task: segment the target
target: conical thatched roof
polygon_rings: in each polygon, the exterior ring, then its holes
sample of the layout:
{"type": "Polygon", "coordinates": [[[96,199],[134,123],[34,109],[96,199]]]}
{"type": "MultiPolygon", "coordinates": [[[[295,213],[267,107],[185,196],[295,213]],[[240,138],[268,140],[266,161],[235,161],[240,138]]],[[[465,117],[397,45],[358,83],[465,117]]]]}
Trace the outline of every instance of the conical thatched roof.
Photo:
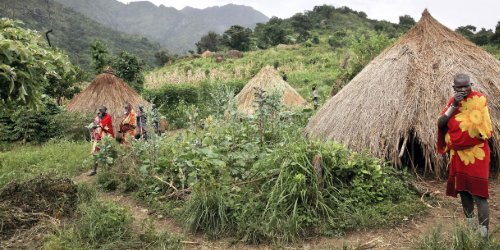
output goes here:
{"type": "Polygon", "coordinates": [[[254,101],[256,89],[261,89],[268,93],[271,93],[277,91],[281,92],[283,97],[282,102],[285,107],[304,107],[307,105],[307,101],[299,95],[297,91],[290,86],[287,82],[283,80],[279,72],[269,65],[260,70],[256,76],[249,81],[236,97],[236,101],[238,106],[238,111],[247,114],[251,114],[255,112],[255,105],[254,101]]]}
{"type": "Polygon", "coordinates": [[[124,104],[128,102],[132,105],[135,110],[141,104],[146,106],[150,104],[146,101],[120,78],[111,71],[109,70],[96,76],[94,80],[81,92],[72,99],[67,106],[67,111],[74,112],[97,114],[98,108],[102,105],[106,106],[108,113],[112,116],[115,133],[118,131],[118,126],[123,118],[124,108],[124,104]]]}
{"type": "Polygon", "coordinates": [[[214,53],[209,50],[204,51],[201,55],[201,57],[208,57],[213,55],[214,53]]]}
{"type": "MultiPolygon", "coordinates": [[[[445,158],[437,154],[436,142],[437,134],[437,121],[439,114],[453,93],[452,86],[454,75],[458,73],[468,73],[474,82],[473,89],[484,93],[488,99],[490,112],[494,130],[494,136],[500,136],[500,62],[488,53],[438,22],[425,9],[419,22],[393,45],[386,49],[363,69],[355,78],[338,93],[326,102],[306,127],[306,133],[312,137],[337,140],[358,151],[366,150],[379,157],[391,160],[399,165],[404,161],[408,164],[414,164],[425,168],[426,172],[441,176],[446,167],[445,158]],[[405,145],[406,150],[400,150],[405,145]]],[[[498,156],[500,152],[500,141],[494,137],[492,141],[493,150],[498,156]]],[[[499,166],[498,158],[492,158],[492,166],[499,166]]]]}

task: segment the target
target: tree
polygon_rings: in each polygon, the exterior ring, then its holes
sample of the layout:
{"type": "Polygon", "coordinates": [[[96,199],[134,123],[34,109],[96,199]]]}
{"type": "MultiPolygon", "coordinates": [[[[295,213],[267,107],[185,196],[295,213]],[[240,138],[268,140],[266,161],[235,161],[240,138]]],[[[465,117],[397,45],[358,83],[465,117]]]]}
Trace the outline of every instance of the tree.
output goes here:
{"type": "Polygon", "coordinates": [[[491,39],[491,43],[498,45],[500,45],[500,20],[499,23],[498,21],[495,29],[495,33],[492,35],[491,39]]]}
{"type": "Polygon", "coordinates": [[[159,50],[161,51],[157,51],[154,56],[155,56],[156,62],[158,65],[159,66],[163,66],[169,62],[169,61],[173,60],[173,56],[169,54],[170,53],[166,50],[159,50]]]}
{"type": "Polygon", "coordinates": [[[455,31],[459,33],[466,38],[471,41],[472,41],[475,35],[476,29],[476,27],[471,25],[466,25],[468,26],[462,26],[458,27],[455,31]]]}
{"type": "Polygon", "coordinates": [[[291,24],[295,32],[299,34],[298,41],[302,42],[308,39],[310,35],[309,30],[313,29],[312,28],[312,24],[307,16],[301,13],[298,13],[293,16],[290,19],[291,24]]]}
{"type": "Polygon", "coordinates": [[[64,98],[70,99],[81,90],[75,84],[77,77],[77,68],[70,64],[68,59],[68,61],[54,61],[53,64],[62,64],[57,66],[66,70],[60,74],[53,74],[51,73],[47,75],[48,84],[44,87],[44,93],[51,97],[55,98],[57,105],[61,106],[64,98]]]}
{"type": "Polygon", "coordinates": [[[206,35],[202,36],[200,40],[195,44],[197,48],[197,52],[200,53],[205,52],[203,51],[209,50],[213,52],[219,51],[221,45],[222,39],[221,35],[218,34],[212,31],[209,31],[206,35]]]}
{"type": "Polygon", "coordinates": [[[101,73],[104,67],[110,65],[111,59],[111,57],[109,51],[107,47],[103,42],[99,40],[96,40],[90,44],[90,50],[92,61],[93,66],[96,73],[97,74],[101,73]]]}
{"type": "Polygon", "coordinates": [[[250,49],[252,30],[238,25],[234,25],[224,32],[222,38],[223,44],[227,46],[229,48],[238,50],[242,51],[246,51],[250,50],[250,49]]]}
{"type": "Polygon", "coordinates": [[[63,53],[50,47],[46,43],[37,32],[19,27],[22,23],[7,19],[0,19],[0,101],[2,107],[17,105],[27,105],[33,108],[41,106],[41,96],[45,91],[52,96],[57,97],[66,94],[59,91],[62,87],[69,88],[72,86],[75,69],[70,63],[68,57],[63,53]]]}
{"type": "Polygon", "coordinates": [[[481,30],[476,33],[472,39],[472,41],[476,44],[481,46],[489,43],[494,34],[491,29],[489,30],[484,29],[486,28],[482,28],[481,30]]]}
{"type": "Polygon", "coordinates": [[[415,20],[409,15],[404,15],[399,17],[399,26],[405,31],[409,29],[416,24],[415,20]]]}
{"type": "Polygon", "coordinates": [[[272,17],[266,24],[258,23],[256,26],[254,33],[257,38],[258,48],[267,48],[270,46],[275,46],[279,44],[286,44],[290,41],[286,37],[292,33],[290,29],[288,28],[286,23],[281,19],[277,17],[272,17]]]}
{"type": "Polygon", "coordinates": [[[117,75],[123,79],[132,87],[139,92],[143,90],[144,79],[143,72],[143,65],[145,64],[134,55],[124,51],[122,51],[117,57],[113,59],[113,67],[116,71],[117,75]]]}

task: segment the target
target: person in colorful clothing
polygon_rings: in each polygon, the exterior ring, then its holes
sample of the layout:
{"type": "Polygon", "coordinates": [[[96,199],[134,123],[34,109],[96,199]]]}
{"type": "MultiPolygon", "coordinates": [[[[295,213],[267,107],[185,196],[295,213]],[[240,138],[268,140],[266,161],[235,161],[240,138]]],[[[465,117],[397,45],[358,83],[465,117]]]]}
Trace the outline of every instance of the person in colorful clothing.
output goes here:
{"type": "Polygon", "coordinates": [[[147,139],[146,122],[146,113],[143,105],[139,105],[138,107],[138,111],[136,115],[136,125],[137,123],[136,131],[137,129],[135,138],[138,139],[142,138],[147,139]]]}
{"type": "Polygon", "coordinates": [[[449,173],[446,192],[446,195],[456,197],[459,193],[461,200],[464,212],[469,224],[474,224],[474,202],[478,208],[479,230],[482,237],[488,237],[489,218],[488,197],[489,199],[488,186],[490,155],[490,151],[488,140],[492,135],[492,126],[488,109],[486,97],[479,92],[471,90],[472,84],[468,75],[464,74],[457,74],[454,78],[453,88],[455,93],[449,100],[438,121],[438,152],[442,154],[449,153],[449,173]]]}
{"type": "Polygon", "coordinates": [[[124,108],[125,108],[125,117],[121,123],[120,126],[120,131],[119,131],[122,135],[122,144],[125,144],[132,139],[135,138],[136,130],[135,132],[137,122],[136,118],[136,114],[134,110],[133,109],[131,104],[127,103],[124,108]]]}
{"type": "MultiPolygon", "coordinates": [[[[107,109],[104,105],[99,108],[98,114],[95,118],[91,128],[93,129],[92,134],[93,144],[91,152],[94,156],[100,150],[97,145],[100,140],[105,136],[110,136],[114,138],[114,135],[112,123],[112,117],[106,113],[107,109]]],[[[97,173],[97,161],[98,160],[94,159],[93,168],[91,172],[87,175],[92,176],[97,173]]]]}

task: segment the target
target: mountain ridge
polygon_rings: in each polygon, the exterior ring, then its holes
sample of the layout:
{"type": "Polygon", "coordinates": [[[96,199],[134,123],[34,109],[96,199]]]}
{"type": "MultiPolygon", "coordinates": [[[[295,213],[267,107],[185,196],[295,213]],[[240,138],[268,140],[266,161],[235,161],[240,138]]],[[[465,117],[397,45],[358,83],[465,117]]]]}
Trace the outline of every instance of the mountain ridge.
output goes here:
{"type": "Polygon", "coordinates": [[[24,0],[2,0],[0,7],[0,16],[23,21],[25,27],[31,29],[39,31],[42,34],[51,28],[53,31],[50,35],[51,42],[56,47],[65,50],[69,55],[72,62],[83,67],[85,69],[91,69],[90,44],[95,40],[101,40],[106,44],[112,54],[117,54],[122,51],[126,51],[136,55],[151,65],[155,63],[154,53],[160,49],[159,45],[150,41],[146,38],[127,34],[111,29],[80,14],[54,1],[24,0]]]}
{"type": "Polygon", "coordinates": [[[230,4],[199,9],[191,7],[186,7],[180,10],[162,5],[157,6],[148,1],[138,1],[125,4],[114,0],[90,0],[84,2],[80,0],[54,0],[106,26],[125,33],[138,35],[146,37],[160,44],[164,47],[175,53],[185,52],[189,50],[194,50],[196,42],[209,31],[214,31],[218,33],[222,33],[232,25],[238,25],[246,27],[253,27],[258,23],[267,22],[269,18],[260,12],[249,6],[242,5],[230,4]]]}

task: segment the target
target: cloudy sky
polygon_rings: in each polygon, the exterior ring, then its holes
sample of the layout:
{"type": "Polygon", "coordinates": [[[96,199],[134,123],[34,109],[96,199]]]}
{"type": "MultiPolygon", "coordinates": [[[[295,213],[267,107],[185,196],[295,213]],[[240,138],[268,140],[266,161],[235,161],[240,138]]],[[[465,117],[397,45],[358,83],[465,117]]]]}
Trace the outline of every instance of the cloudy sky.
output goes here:
{"type": "MultiPolygon", "coordinates": [[[[214,6],[220,6],[230,3],[250,6],[263,13],[269,17],[274,16],[285,18],[289,17],[296,13],[311,9],[317,5],[328,4],[336,7],[347,6],[358,11],[364,11],[372,19],[385,20],[393,22],[398,22],[398,17],[405,14],[410,14],[417,22],[424,8],[428,8],[431,14],[439,21],[450,28],[455,29],[456,27],[470,24],[479,28],[483,27],[494,30],[495,26],[500,19],[500,0],[387,0],[148,0],[155,4],[169,6],[181,9],[186,6],[190,6],[196,8],[204,8],[214,6]]],[[[127,3],[134,0],[118,0],[122,2],[127,3]]]]}

